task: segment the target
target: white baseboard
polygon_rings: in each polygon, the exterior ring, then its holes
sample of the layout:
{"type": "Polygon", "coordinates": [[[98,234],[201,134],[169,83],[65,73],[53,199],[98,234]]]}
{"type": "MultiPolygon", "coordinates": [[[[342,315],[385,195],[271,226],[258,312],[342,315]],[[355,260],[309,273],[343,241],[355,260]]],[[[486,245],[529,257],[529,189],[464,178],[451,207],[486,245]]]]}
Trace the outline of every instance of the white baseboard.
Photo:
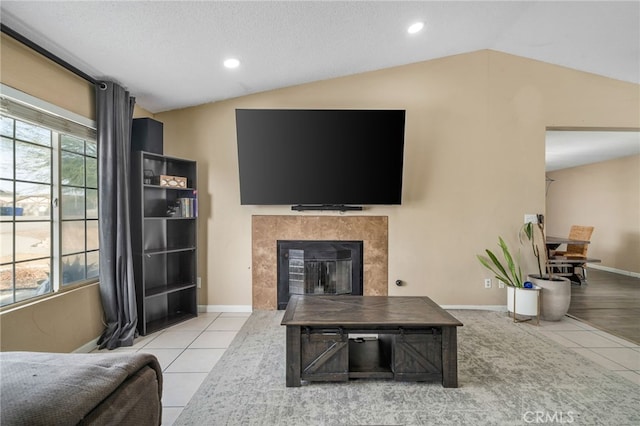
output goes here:
{"type": "Polygon", "coordinates": [[[441,308],[448,310],[481,310],[490,311],[507,312],[507,305],[441,305],[441,308]]]}
{"type": "Polygon", "coordinates": [[[622,270],[615,268],[604,266],[603,265],[589,264],[588,267],[590,269],[596,269],[619,274],[633,277],[638,278],[640,278],[640,273],[622,270]]]}
{"type": "Polygon", "coordinates": [[[251,305],[198,305],[198,312],[252,312],[253,310],[251,305]]]}
{"type": "Polygon", "coordinates": [[[73,351],[73,353],[89,353],[98,347],[97,343],[100,337],[96,337],[96,338],[78,348],[73,351]]]}

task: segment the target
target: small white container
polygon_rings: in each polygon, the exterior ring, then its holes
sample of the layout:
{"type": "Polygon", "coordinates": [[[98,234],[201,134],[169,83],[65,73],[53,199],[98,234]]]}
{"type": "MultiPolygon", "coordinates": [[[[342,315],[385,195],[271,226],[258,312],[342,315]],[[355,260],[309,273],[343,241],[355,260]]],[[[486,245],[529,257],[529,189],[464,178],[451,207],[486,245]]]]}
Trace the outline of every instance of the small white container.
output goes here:
{"type": "Polygon", "coordinates": [[[508,311],[513,313],[516,315],[539,316],[540,300],[540,292],[542,288],[534,284],[533,288],[517,288],[510,286],[507,287],[507,302],[508,311]]]}

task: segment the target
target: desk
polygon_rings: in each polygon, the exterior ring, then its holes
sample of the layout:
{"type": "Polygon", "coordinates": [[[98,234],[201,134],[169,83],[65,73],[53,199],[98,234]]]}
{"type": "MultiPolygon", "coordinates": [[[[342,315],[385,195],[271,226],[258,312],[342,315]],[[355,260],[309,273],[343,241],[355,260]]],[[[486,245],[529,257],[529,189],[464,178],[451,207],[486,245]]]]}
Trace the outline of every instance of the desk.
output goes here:
{"type": "Polygon", "coordinates": [[[299,387],[302,381],[346,381],[352,378],[387,379],[411,381],[440,381],[444,387],[457,387],[457,338],[456,328],[463,324],[427,297],[293,295],[290,299],[281,324],[286,326],[286,387],[299,387]],[[371,338],[349,338],[349,334],[371,334],[371,338]]]}
{"type": "Polygon", "coordinates": [[[563,244],[568,244],[583,245],[590,244],[590,241],[586,240],[577,240],[566,237],[547,236],[545,243],[547,247],[547,250],[553,250],[557,248],[563,244]]]}
{"type": "Polygon", "coordinates": [[[560,274],[555,274],[558,275],[569,276],[570,281],[582,284],[582,280],[575,272],[574,267],[588,263],[599,263],[602,261],[600,259],[592,258],[583,258],[560,256],[556,256],[548,259],[548,263],[549,267],[554,268],[567,267],[572,268],[570,273],[560,274]]]}
{"type": "Polygon", "coordinates": [[[580,240],[572,239],[567,237],[563,237],[547,236],[545,242],[546,247],[547,251],[547,258],[551,259],[552,255],[552,250],[557,249],[560,245],[565,244],[582,245],[586,245],[591,243],[587,240],[580,240]]]}

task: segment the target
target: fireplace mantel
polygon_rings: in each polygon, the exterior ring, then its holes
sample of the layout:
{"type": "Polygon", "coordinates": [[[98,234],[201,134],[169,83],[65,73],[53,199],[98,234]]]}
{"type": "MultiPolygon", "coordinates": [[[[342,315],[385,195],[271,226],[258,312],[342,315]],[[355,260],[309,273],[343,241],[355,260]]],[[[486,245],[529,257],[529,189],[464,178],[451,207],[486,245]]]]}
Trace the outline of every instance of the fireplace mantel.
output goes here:
{"type": "Polygon", "coordinates": [[[307,216],[279,215],[253,215],[252,220],[252,297],[253,309],[275,310],[277,306],[277,240],[362,240],[364,249],[363,258],[363,295],[388,295],[388,218],[384,216],[307,216]]]}

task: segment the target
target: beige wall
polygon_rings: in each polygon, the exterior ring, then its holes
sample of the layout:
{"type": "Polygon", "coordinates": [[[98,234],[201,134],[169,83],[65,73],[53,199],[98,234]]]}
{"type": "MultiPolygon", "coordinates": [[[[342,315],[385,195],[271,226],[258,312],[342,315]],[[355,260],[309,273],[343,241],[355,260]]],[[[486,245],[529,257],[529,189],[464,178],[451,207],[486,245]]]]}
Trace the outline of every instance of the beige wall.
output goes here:
{"type": "Polygon", "coordinates": [[[636,155],[579,167],[575,167],[548,173],[555,181],[550,185],[547,197],[547,230],[550,235],[567,236],[571,225],[591,225],[595,228],[588,251],[588,255],[602,260],[602,266],[629,272],[640,273],[640,156],[636,155]]]}
{"type": "MultiPolygon", "coordinates": [[[[542,213],[545,207],[544,156],[545,128],[552,126],[640,127],[639,86],[493,51],[480,51],[472,53],[281,89],[186,109],[157,114],[156,118],[164,123],[165,153],[198,160],[200,209],[200,250],[199,267],[203,282],[199,305],[251,305],[251,215],[304,214],[291,212],[289,206],[240,206],[234,110],[240,108],[402,108],[407,110],[403,205],[391,207],[369,207],[361,214],[389,216],[389,295],[427,295],[442,305],[504,305],[504,289],[483,289],[483,279],[489,276],[474,257],[485,248],[495,246],[499,234],[513,246],[518,246],[517,235],[525,213],[542,213]],[[394,285],[396,278],[407,282],[402,288],[394,285]]],[[[529,251],[523,246],[525,270],[532,271],[534,263],[529,251]]]]}
{"type": "Polygon", "coordinates": [[[102,321],[103,311],[101,306],[98,283],[52,296],[40,301],[9,310],[0,314],[0,351],[8,351],[71,352],[99,337],[104,328],[102,321]]]}

